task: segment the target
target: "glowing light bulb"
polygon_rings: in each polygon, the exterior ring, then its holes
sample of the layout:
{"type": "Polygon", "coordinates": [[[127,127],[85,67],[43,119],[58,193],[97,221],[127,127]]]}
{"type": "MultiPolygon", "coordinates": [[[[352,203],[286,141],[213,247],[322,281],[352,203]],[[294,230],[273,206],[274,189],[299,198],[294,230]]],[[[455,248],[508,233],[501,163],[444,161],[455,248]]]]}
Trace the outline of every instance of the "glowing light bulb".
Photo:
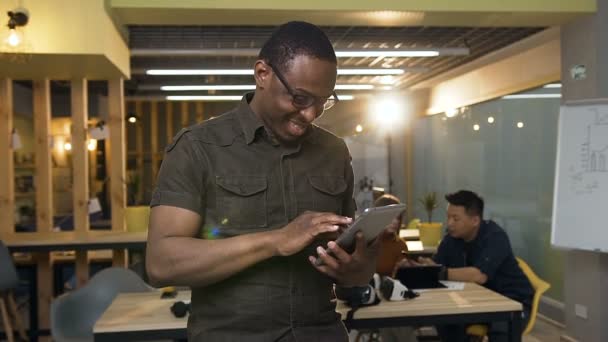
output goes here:
{"type": "Polygon", "coordinates": [[[457,108],[450,108],[445,111],[445,116],[449,118],[456,116],[459,112],[457,108]]]}
{"type": "Polygon", "coordinates": [[[97,140],[93,139],[90,139],[87,145],[88,150],[90,151],[94,151],[96,149],[97,145],[97,140]]]}
{"type": "Polygon", "coordinates": [[[489,116],[487,120],[488,122],[489,123],[493,123],[495,121],[494,117],[490,116],[490,118],[489,116]]]}
{"type": "Polygon", "coordinates": [[[10,46],[14,47],[18,46],[21,42],[21,39],[19,35],[16,30],[16,29],[12,28],[14,29],[10,29],[10,31],[7,41],[10,46]]]}
{"type": "Polygon", "coordinates": [[[132,116],[128,118],[128,121],[131,123],[136,123],[137,119],[135,116],[132,116]]]}
{"type": "Polygon", "coordinates": [[[480,127],[478,124],[475,124],[473,127],[474,130],[477,131],[481,128],[480,127]]]}
{"type": "Polygon", "coordinates": [[[517,125],[518,128],[523,128],[524,127],[524,123],[522,122],[518,122],[517,125]]]}
{"type": "Polygon", "coordinates": [[[358,124],[356,127],[356,132],[359,133],[363,131],[363,129],[362,125],[358,124]]]}
{"type": "Polygon", "coordinates": [[[64,144],[64,148],[66,151],[70,151],[72,148],[72,147],[71,143],[67,142],[64,144]]]}

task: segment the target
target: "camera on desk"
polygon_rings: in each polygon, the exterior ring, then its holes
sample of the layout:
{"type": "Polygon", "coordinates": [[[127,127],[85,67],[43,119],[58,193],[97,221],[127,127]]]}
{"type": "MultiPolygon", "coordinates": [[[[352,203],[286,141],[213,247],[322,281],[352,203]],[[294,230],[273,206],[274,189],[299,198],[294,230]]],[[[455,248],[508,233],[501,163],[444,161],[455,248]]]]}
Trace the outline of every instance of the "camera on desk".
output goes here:
{"type": "Polygon", "coordinates": [[[380,287],[380,291],[382,295],[386,300],[393,301],[399,301],[416,298],[420,295],[415,292],[410,290],[398,280],[384,275],[381,279],[380,287]]]}

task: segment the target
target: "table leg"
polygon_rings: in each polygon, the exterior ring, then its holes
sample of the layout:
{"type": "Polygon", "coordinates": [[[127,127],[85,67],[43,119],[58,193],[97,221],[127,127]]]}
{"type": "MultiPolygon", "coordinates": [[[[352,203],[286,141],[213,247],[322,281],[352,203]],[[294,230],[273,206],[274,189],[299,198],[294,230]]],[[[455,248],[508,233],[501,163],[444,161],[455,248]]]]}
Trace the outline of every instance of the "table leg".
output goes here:
{"type": "Polygon", "coordinates": [[[520,311],[510,313],[511,318],[509,322],[509,341],[514,342],[522,342],[522,334],[523,330],[522,325],[523,321],[522,320],[522,312],[520,311]]]}

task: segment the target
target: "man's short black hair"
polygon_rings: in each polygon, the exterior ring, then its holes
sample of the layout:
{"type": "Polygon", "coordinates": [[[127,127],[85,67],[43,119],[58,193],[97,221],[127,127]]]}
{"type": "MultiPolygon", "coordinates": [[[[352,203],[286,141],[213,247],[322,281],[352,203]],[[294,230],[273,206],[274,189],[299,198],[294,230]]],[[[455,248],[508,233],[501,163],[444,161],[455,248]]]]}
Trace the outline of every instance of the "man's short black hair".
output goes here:
{"type": "Polygon", "coordinates": [[[281,72],[285,72],[288,68],[288,63],[297,56],[304,55],[317,58],[321,60],[328,61],[337,64],[335,52],[329,39],[323,31],[318,27],[310,23],[298,21],[291,21],[280,26],[276,29],[260,51],[258,58],[265,61],[275,67],[280,69],[281,72]]]}
{"type": "Polygon", "coordinates": [[[484,200],[474,192],[467,190],[460,190],[460,191],[453,193],[445,195],[445,199],[447,200],[449,204],[457,206],[463,206],[468,216],[479,216],[481,220],[483,217],[484,204],[484,200]]]}

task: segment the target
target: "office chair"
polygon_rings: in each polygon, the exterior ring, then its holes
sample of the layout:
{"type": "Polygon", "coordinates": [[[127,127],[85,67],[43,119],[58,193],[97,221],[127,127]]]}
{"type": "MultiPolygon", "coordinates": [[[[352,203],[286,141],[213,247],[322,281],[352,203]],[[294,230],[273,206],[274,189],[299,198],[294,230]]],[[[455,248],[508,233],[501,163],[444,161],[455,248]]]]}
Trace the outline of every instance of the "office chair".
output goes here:
{"type": "MultiPolygon", "coordinates": [[[[542,296],[551,286],[551,285],[539,277],[523,259],[516,257],[518,264],[530,282],[534,290],[534,294],[528,323],[521,335],[528,335],[533,328],[537,317],[539,303],[542,296]]],[[[481,339],[487,335],[488,329],[487,325],[477,324],[467,327],[467,335],[481,339]]]]}
{"type": "Polygon", "coordinates": [[[93,327],[95,323],[111,303],[118,293],[139,292],[150,291],[154,289],[148,285],[134,272],[128,269],[116,267],[111,267],[98,272],[84,287],[65,294],[52,301],[51,306],[51,334],[54,341],[61,342],[83,342],[93,341],[93,327]]]}

